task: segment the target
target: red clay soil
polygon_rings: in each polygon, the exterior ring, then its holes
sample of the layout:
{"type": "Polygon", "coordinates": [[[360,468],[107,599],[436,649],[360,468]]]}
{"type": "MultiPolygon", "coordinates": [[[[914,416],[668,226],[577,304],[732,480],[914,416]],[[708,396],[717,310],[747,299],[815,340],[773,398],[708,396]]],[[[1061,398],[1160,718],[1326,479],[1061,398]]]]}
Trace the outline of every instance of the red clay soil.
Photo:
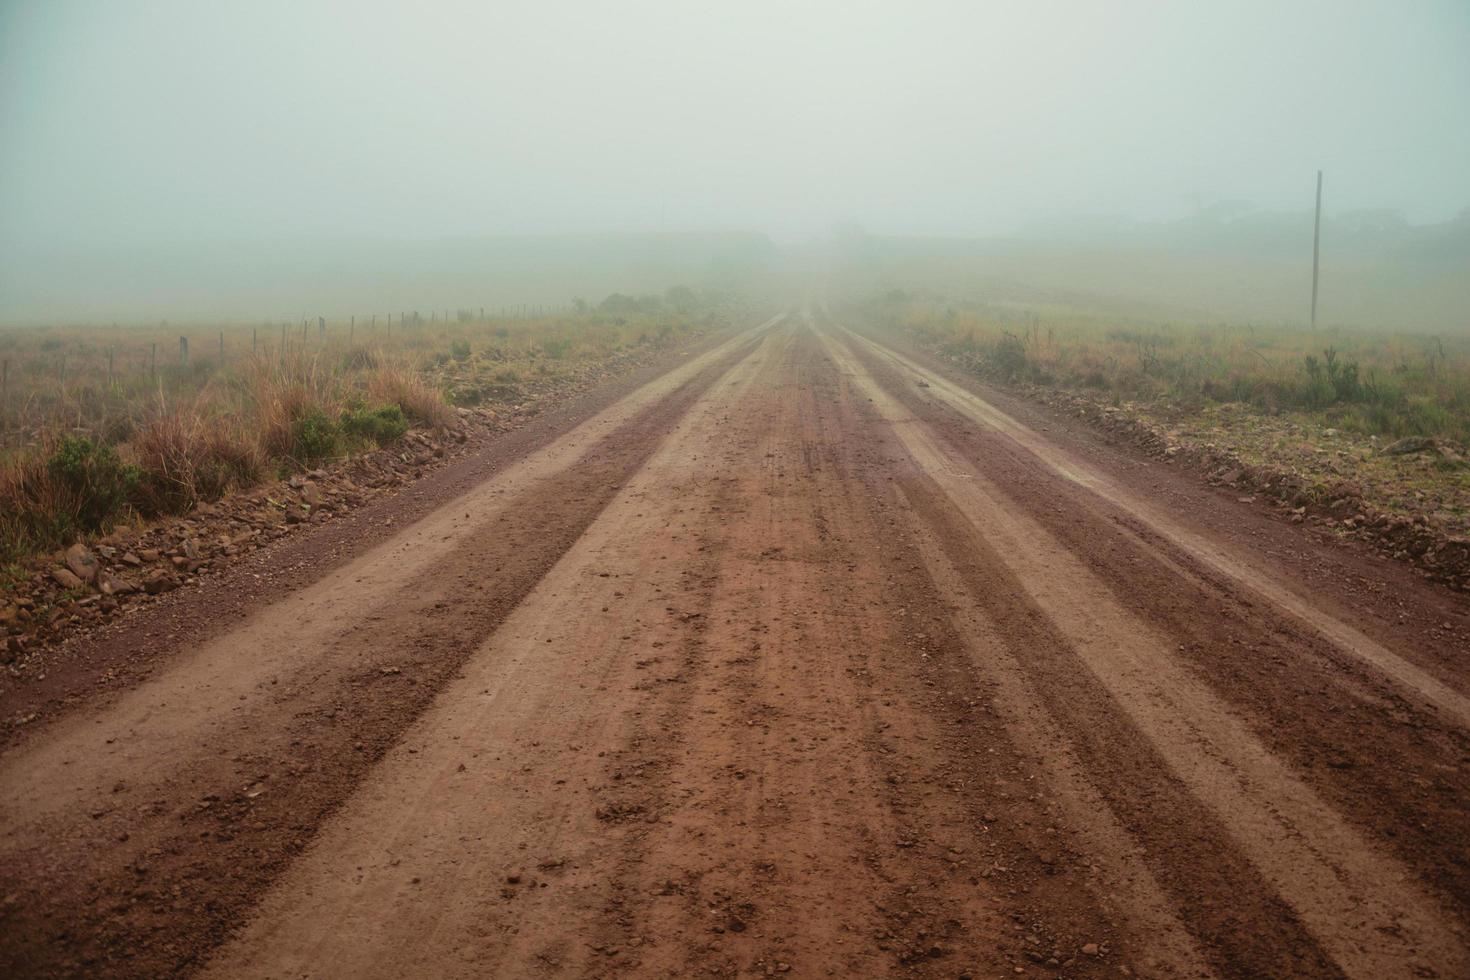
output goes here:
{"type": "Polygon", "coordinates": [[[0,764],[0,972],[15,976],[743,976],[1463,976],[1470,972],[1470,681],[1467,603],[1390,562],[1335,547],[1156,462],[1106,445],[1084,425],[999,395],[888,338],[854,334],[822,313],[797,312],[722,339],[499,441],[404,493],[295,539],[70,649],[42,679],[4,692],[3,713],[38,717],[11,730],[0,764]]]}

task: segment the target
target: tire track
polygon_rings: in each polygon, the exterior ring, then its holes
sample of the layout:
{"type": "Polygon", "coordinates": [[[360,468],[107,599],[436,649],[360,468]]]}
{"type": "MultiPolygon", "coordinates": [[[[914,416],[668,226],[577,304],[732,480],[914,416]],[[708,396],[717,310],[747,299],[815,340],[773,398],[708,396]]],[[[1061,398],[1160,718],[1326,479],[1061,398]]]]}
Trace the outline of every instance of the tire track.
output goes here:
{"type": "Polygon", "coordinates": [[[904,356],[865,337],[847,331],[851,342],[912,375],[923,377],[935,395],[979,423],[1001,432],[1028,450],[1055,473],[1106,498],[1166,540],[1240,586],[1250,590],[1329,639],[1337,648],[1391,679],[1405,691],[1437,709],[1448,721],[1470,729],[1470,697],[1428,668],[1409,661],[1348,624],[1322,611],[1258,565],[1182,525],[1160,508],[1136,497],[1095,469],[1067,456],[1041,437],[967,390],[931,373],[904,356]]]}
{"type": "Polygon", "coordinates": [[[986,553],[1008,571],[1067,646],[1095,677],[1174,773],[1227,829],[1236,846],[1289,904],[1332,960],[1351,976],[1401,975],[1415,969],[1461,971],[1468,967],[1463,939],[1432,902],[1406,883],[1403,870],[1371,848],[1284,765],[1207,689],[1178,664],[1169,642],[1120,606],[1105,585],[1040,526],[1011,503],[974,466],[946,451],[926,425],[912,417],[867,371],[855,356],[828,336],[828,348],[892,426],[918,467],[952,499],[975,529],[986,553]]]}
{"type": "Polygon", "coordinates": [[[950,976],[1066,961],[1074,976],[1107,970],[1113,963],[1078,955],[1087,943],[1117,946],[1112,928],[1077,884],[1044,805],[1028,794],[1024,762],[1015,755],[1003,727],[975,715],[981,700],[908,535],[894,532],[901,504],[888,479],[885,432],[855,402],[813,336],[803,331],[789,359],[743,412],[760,436],[731,447],[718,519],[719,562],[701,663],[679,717],[697,730],[653,731],[649,737],[678,747],[660,760],[658,781],[667,814],[628,851],[597,942],[636,976],[813,974],[950,976]]]}
{"type": "Polygon", "coordinates": [[[70,719],[4,756],[0,782],[15,789],[0,806],[0,851],[9,903],[0,946],[0,965],[30,976],[106,971],[119,975],[157,974],[190,964],[220,939],[260,890],[303,848],[316,827],[430,700],[463,661],[580,535],[660,442],[669,423],[750,352],[756,332],[748,332],[664,376],[497,479],[436,512],[392,540],[186,658],[93,716],[70,719]]]}
{"type": "MultiPolygon", "coordinates": [[[[1053,789],[1064,812],[1064,823],[1078,834],[1080,851],[1096,876],[1087,883],[1110,914],[1125,923],[1143,976],[1202,977],[1215,975],[1164,887],[1150,869],[1149,848],[1134,839],[1105,796],[1088,777],[1102,768],[1095,757],[1083,759],[1019,660],[1015,643],[1006,640],[976,598],[994,592],[994,583],[979,584],[951,559],[942,539],[950,532],[966,541],[962,523],[936,515],[941,505],[920,487],[918,492],[903,499],[910,532],[919,543],[924,561],[943,594],[972,600],[953,604],[949,612],[973,668],[992,686],[991,703],[1000,715],[1000,723],[1019,745],[1032,747],[1031,765],[1053,789]]],[[[1219,924],[1195,928],[1201,935],[1221,932],[1219,924]]]]}
{"type": "MultiPolygon", "coordinates": [[[[55,723],[0,758],[12,798],[0,802],[0,852],[9,899],[0,910],[0,964],[16,974],[160,975],[205,970],[216,976],[750,975],[917,975],[1389,976],[1462,974],[1468,967],[1462,908],[1412,879],[1382,838],[1420,809],[1419,843],[1464,826],[1458,787],[1410,789],[1438,763],[1453,769],[1465,743],[1445,706],[1359,653],[1344,657],[1309,619],[1277,606],[1120,503],[1055,447],[981,423],[963,399],[921,396],[909,369],[868,342],[803,323],[771,321],[663,379],[174,665],[127,696],[55,723]],[[1400,688],[1413,698],[1414,728],[1358,723],[1355,747],[1403,754],[1373,785],[1404,791],[1376,814],[1336,792],[1355,777],[1307,769],[1334,741],[1324,724],[1359,702],[1388,710],[1400,688]],[[1253,676],[1231,660],[1229,638],[1283,654],[1279,668],[1253,676]]],[[[1401,662],[1454,689],[1456,672],[1406,653],[1401,662]]],[[[1428,881],[1426,856],[1462,853],[1446,842],[1439,851],[1402,845],[1428,881]]]]}
{"type": "Polygon", "coordinates": [[[713,560],[697,532],[706,524],[712,471],[702,462],[716,451],[725,420],[763,365],[780,356],[786,338],[768,332],[757,351],[710,388],[548,573],[474,654],[429,710],[382,760],[356,795],[264,902],[251,925],[210,964],[210,975],[244,977],[309,972],[326,962],[340,975],[365,976],[523,974],[529,970],[580,973],[596,954],[582,940],[607,899],[607,864],[617,858],[626,835],[657,812],[609,792],[600,758],[628,753],[640,711],[608,710],[646,679],[634,650],[683,650],[696,640],[688,619],[648,614],[672,601],[693,602],[713,560]]]}
{"type": "Polygon", "coordinates": [[[945,403],[925,399],[922,389],[870,359],[865,364],[903,406],[930,421],[949,449],[971,460],[984,459],[986,473],[1014,504],[1021,507],[1104,582],[1130,612],[1176,642],[1178,657],[1250,724],[1257,738],[1290,764],[1332,806],[1413,869],[1430,888],[1465,911],[1470,910],[1470,782],[1455,777],[1470,747],[1468,733],[1398,695],[1398,687],[1349,658],[1345,663],[1330,642],[1306,625],[1245,593],[1231,581],[1198,566],[1102,498],[1071,482],[1058,480],[1026,450],[992,429],[978,429],[945,403]]]}

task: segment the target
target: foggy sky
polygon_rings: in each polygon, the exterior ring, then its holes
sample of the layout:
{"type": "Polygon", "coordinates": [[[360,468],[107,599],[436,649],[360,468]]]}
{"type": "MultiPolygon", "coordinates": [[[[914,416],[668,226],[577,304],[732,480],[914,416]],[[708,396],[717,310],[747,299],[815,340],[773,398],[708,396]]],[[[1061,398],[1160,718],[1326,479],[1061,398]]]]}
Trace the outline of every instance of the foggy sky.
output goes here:
{"type": "Polygon", "coordinates": [[[331,235],[387,238],[739,228],[790,238],[822,233],[839,219],[891,234],[998,234],[1047,216],[1087,212],[1160,219],[1224,198],[1291,210],[1309,206],[1315,169],[1325,169],[1330,208],[1397,207],[1416,220],[1440,220],[1470,205],[1470,9],[1466,0],[1355,2],[1348,0],[897,2],[762,0],[712,4],[678,0],[371,3],[0,0],[0,257],[43,249],[331,235]]]}

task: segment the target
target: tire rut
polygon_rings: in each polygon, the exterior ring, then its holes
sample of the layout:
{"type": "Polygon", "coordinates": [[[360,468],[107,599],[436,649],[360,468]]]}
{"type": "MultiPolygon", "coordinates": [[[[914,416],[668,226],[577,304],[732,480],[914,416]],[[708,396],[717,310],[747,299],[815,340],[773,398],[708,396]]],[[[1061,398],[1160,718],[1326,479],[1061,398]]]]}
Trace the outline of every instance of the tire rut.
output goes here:
{"type": "Polygon", "coordinates": [[[745,415],[763,426],[751,443],[734,445],[719,512],[721,553],[703,663],[682,716],[700,729],[673,736],[679,752],[658,778],[676,803],[629,856],[599,942],[618,954],[608,967],[642,975],[840,972],[865,976],[895,973],[944,976],[1055,960],[1080,976],[1108,966],[1079,952],[1089,942],[1121,958],[1113,928],[1076,886],[1079,873],[1061,854],[1045,805],[1029,795],[1025,770],[999,725],[982,718],[958,640],[944,627],[942,601],[905,535],[892,535],[898,501],[887,479],[881,427],[861,414],[814,338],[803,332],[792,358],[745,415]]]}
{"type": "Polygon", "coordinates": [[[657,812],[604,776],[605,760],[627,755],[635,720],[646,711],[626,693],[650,677],[630,649],[678,650],[690,643],[691,622],[663,608],[699,585],[710,561],[698,538],[709,471],[697,462],[714,442],[720,421],[758,368],[779,349],[779,337],[768,333],[757,349],[684,410],[685,420],[615,491],[614,498],[442,690],[432,709],[414,724],[261,907],[250,926],[213,961],[208,972],[222,976],[276,976],[326,962],[354,976],[525,974],[528,970],[576,974],[593,954],[581,937],[606,900],[608,862],[616,859],[627,832],[657,812]]]}
{"type": "MultiPolygon", "coordinates": [[[[575,467],[531,481],[497,504],[483,530],[463,537],[406,586],[382,596],[378,606],[355,610],[341,632],[317,630],[319,647],[298,658],[291,631],[313,630],[309,616],[276,640],[280,667],[220,691],[177,684],[175,693],[146,705],[117,729],[108,746],[165,728],[162,747],[128,752],[129,765],[81,778],[56,801],[34,795],[7,804],[3,839],[5,893],[11,897],[0,953],[0,968],[18,975],[155,975],[187,968],[223,939],[260,893],[303,850],[317,828],[431,702],[485,636],[489,635],[650,457],[674,420],[751,351],[742,342],[600,438],[575,467]],[[185,745],[168,727],[178,698],[198,698],[190,708],[205,727],[185,745]]],[[[63,772],[74,749],[54,739],[34,758],[23,749],[5,757],[7,784],[70,787],[48,772],[63,772]]],[[[474,506],[461,500],[455,506],[468,507],[462,527],[475,527],[474,506]]]]}
{"type": "Polygon", "coordinates": [[[431,976],[901,975],[1448,976],[1466,971],[1466,734],[1455,718],[1463,677],[1443,651],[1406,651],[1391,629],[1313,602],[1260,571],[1261,555],[1214,539],[963,390],[875,343],[807,318],[774,318],[675,369],[381,543],[172,662],[133,691],[35,731],[0,758],[6,783],[35,790],[0,802],[1,967],[16,975],[431,976]]]}
{"type": "Polygon", "coordinates": [[[1470,728],[1470,698],[1461,679],[1454,676],[1453,665],[1421,661],[1414,651],[1396,652],[1299,593],[1259,564],[1196,532],[1151,503],[1128,492],[1099,470],[1071,457],[979,397],[949,381],[924,371],[921,367],[896,352],[850,332],[847,336],[869,353],[900,368],[931,379],[925,382],[939,397],[977,421],[1004,434],[1027,449],[1056,475],[1101,495],[1199,562],[1297,619],[1332,642],[1342,655],[1350,656],[1399,685],[1403,692],[1439,712],[1446,722],[1470,728]]]}
{"type": "MultiPolygon", "coordinates": [[[[913,417],[853,356],[828,337],[829,350],[855,375],[903,441],[923,479],[935,482],[951,513],[934,515],[952,559],[972,580],[971,593],[1008,637],[1029,637],[1029,646],[1052,653],[1023,660],[1056,717],[1072,722],[1095,705],[1085,729],[1072,732],[1101,764],[1105,745],[1113,745],[1114,766],[1133,755],[1118,774],[1129,789],[1123,808],[1134,807],[1138,785],[1152,786],[1157,805],[1124,817],[1125,826],[1147,816],[1149,820],[1133,832],[1150,836],[1160,824],[1171,829],[1158,835],[1176,854],[1153,869],[1179,902],[1221,967],[1247,975],[1263,970],[1332,975],[1338,965],[1355,975],[1376,975],[1462,963],[1463,940],[1432,904],[1399,882],[1403,875],[1365,843],[1249,733],[1201,682],[1182,671],[1167,640],[1120,607],[1098,577],[1004,495],[980,471],[936,441],[930,425],[913,417]],[[1213,837],[1230,847],[1210,858],[1192,847],[1188,828],[1175,821],[1187,814],[1187,824],[1220,828],[1213,837]],[[1206,894],[1231,895],[1232,909],[1203,922],[1197,914],[1206,894]],[[1228,929],[1245,896],[1256,896],[1257,908],[1246,918],[1253,933],[1228,929]],[[1367,943],[1356,923],[1366,916],[1386,936],[1367,943]],[[1288,931],[1266,944],[1253,932],[1272,925],[1288,931]],[[1301,920],[1294,933],[1277,896],[1278,891],[1301,920]],[[1202,889],[1180,875],[1217,877],[1202,889]],[[1271,962],[1280,951],[1293,958],[1271,962]]],[[[923,486],[915,485],[916,503],[922,511],[923,486]]]]}
{"type": "Polygon", "coordinates": [[[1291,616],[1282,615],[1207,568],[1193,568],[1190,558],[1102,499],[1073,484],[1049,478],[1024,449],[992,430],[976,430],[945,403],[928,402],[899,376],[883,376],[882,366],[867,360],[866,365],[904,406],[930,420],[948,447],[965,458],[986,460],[985,469],[1013,505],[1020,506],[1107,585],[1115,599],[1140,619],[1177,642],[1177,654],[1251,725],[1253,732],[1331,804],[1414,869],[1424,883],[1470,917],[1470,782],[1453,778],[1470,752],[1470,734],[1402,696],[1398,689],[1291,616]],[[1385,755],[1398,761],[1393,767],[1376,764],[1385,755]]]}

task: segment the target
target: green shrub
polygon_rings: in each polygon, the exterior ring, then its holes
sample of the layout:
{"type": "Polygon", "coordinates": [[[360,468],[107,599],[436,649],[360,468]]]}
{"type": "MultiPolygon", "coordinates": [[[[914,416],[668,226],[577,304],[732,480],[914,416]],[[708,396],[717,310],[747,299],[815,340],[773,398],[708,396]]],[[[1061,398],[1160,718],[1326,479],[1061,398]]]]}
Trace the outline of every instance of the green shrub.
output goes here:
{"type": "Polygon", "coordinates": [[[987,365],[994,374],[1003,380],[1010,381],[1025,372],[1027,365],[1026,343],[1024,339],[1009,332],[1004,332],[993,344],[986,358],[987,365]]]}
{"type": "Polygon", "coordinates": [[[123,462],[111,446],[95,445],[88,437],[68,436],[61,439],[46,464],[51,476],[75,499],[75,519],[79,530],[89,532],[101,531],[123,507],[140,484],[140,470],[123,462]]]}
{"type": "Polygon", "coordinates": [[[314,407],[295,421],[293,428],[293,441],[298,462],[307,464],[320,462],[333,455],[337,448],[340,433],[336,424],[319,408],[314,407]]]}
{"type": "Polygon", "coordinates": [[[1338,402],[1351,403],[1370,400],[1375,393],[1374,386],[1363,384],[1359,376],[1359,367],[1356,361],[1340,361],[1338,353],[1334,348],[1330,347],[1323,351],[1324,357],[1319,361],[1313,354],[1304,355],[1303,368],[1308,380],[1304,401],[1312,408],[1338,402]]]}
{"type": "Polygon", "coordinates": [[[350,437],[379,445],[386,445],[402,437],[408,430],[408,420],[399,404],[391,404],[372,409],[361,407],[345,411],[341,419],[341,431],[350,437]]]}
{"type": "Polygon", "coordinates": [[[454,360],[462,362],[467,361],[471,354],[471,348],[469,342],[463,339],[453,341],[450,350],[450,355],[454,360]]]}

